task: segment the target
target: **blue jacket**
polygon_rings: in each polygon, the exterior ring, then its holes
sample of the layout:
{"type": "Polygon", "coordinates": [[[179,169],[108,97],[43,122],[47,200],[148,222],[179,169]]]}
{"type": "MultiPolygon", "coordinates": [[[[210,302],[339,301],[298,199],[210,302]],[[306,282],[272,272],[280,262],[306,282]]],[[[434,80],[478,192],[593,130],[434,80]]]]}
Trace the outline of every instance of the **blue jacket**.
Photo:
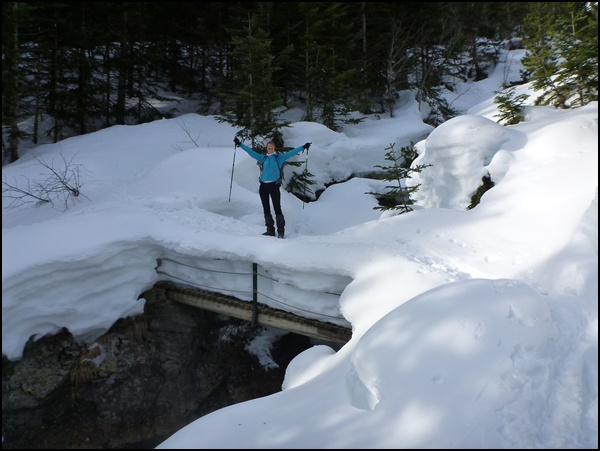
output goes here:
{"type": "Polygon", "coordinates": [[[242,143],[239,146],[245,151],[263,167],[262,171],[258,180],[265,183],[277,182],[281,176],[281,172],[280,169],[287,160],[301,152],[305,148],[301,146],[284,153],[274,153],[270,155],[264,154],[260,154],[253,150],[249,147],[242,143]]]}

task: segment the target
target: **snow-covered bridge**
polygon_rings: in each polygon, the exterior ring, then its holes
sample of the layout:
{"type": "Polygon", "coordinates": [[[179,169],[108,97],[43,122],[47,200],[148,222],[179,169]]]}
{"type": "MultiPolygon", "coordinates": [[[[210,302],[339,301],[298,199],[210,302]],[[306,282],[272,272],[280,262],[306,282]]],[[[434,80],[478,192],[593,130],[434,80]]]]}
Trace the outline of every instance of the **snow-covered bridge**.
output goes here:
{"type": "Polygon", "coordinates": [[[262,267],[256,263],[206,260],[183,261],[179,259],[164,258],[158,260],[156,269],[160,280],[155,287],[163,289],[169,300],[214,312],[249,321],[256,325],[272,327],[334,343],[345,343],[351,338],[351,327],[339,312],[339,293],[326,289],[332,287],[338,289],[348,283],[350,279],[337,276],[329,276],[329,284],[310,288],[297,286],[289,280],[283,281],[273,271],[262,267]],[[306,310],[306,305],[315,306],[315,299],[319,300],[320,312],[306,310]],[[310,302],[302,301],[310,298],[310,302]]]}

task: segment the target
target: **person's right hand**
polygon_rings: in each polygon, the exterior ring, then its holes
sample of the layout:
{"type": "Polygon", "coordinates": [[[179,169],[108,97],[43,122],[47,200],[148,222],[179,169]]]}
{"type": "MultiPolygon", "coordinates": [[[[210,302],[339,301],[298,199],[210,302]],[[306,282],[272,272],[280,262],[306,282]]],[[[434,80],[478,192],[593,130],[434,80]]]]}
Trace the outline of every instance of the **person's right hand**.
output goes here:
{"type": "Polygon", "coordinates": [[[241,143],[238,137],[236,136],[235,136],[233,141],[234,141],[235,146],[238,147],[239,147],[241,143]]]}

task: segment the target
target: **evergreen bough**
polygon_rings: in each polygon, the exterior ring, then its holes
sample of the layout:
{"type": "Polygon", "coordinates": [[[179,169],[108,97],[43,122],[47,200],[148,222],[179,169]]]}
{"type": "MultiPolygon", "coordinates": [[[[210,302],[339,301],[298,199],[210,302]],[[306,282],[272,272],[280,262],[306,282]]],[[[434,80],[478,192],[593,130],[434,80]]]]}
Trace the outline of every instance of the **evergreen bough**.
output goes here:
{"type": "Polygon", "coordinates": [[[529,96],[528,94],[522,94],[515,96],[515,92],[516,88],[514,86],[503,91],[494,91],[495,97],[494,102],[498,107],[499,114],[493,116],[499,118],[497,122],[506,125],[514,125],[524,120],[522,105],[529,96]]]}
{"type": "MultiPolygon", "coordinates": [[[[316,184],[313,174],[309,172],[306,167],[299,173],[293,173],[286,187],[286,191],[287,191],[306,202],[315,198],[313,196],[314,192],[310,187],[316,184]]],[[[288,164],[298,166],[302,164],[302,162],[291,162],[289,161],[284,164],[288,164]]]]}
{"type": "Polygon", "coordinates": [[[237,134],[242,140],[250,139],[253,148],[265,145],[270,136],[280,135],[280,129],[289,126],[289,122],[279,118],[279,108],[282,104],[280,91],[272,82],[273,74],[278,68],[273,64],[275,58],[272,54],[271,48],[271,39],[267,31],[261,26],[258,15],[252,15],[247,22],[247,28],[233,31],[232,46],[230,57],[234,68],[232,78],[225,85],[225,92],[222,96],[222,114],[216,117],[219,122],[226,122],[241,130],[237,134]]]}
{"type": "Polygon", "coordinates": [[[387,192],[382,194],[377,192],[370,192],[364,193],[373,195],[378,198],[380,205],[372,208],[384,211],[393,210],[398,211],[400,214],[413,211],[412,204],[414,203],[411,197],[419,188],[420,184],[412,186],[403,186],[402,181],[411,177],[413,173],[420,173],[424,169],[431,166],[432,164],[411,166],[417,155],[413,142],[408,146],[402,147],[399,153],[394,150],[395,144],[390,144],[385,155],[385,159],[391,162],[391,166],[386,166],[376,165],[375,168],[380,168],[383,172],[383,180],[395,183],[390,185],[386,185],[387,192]]]}

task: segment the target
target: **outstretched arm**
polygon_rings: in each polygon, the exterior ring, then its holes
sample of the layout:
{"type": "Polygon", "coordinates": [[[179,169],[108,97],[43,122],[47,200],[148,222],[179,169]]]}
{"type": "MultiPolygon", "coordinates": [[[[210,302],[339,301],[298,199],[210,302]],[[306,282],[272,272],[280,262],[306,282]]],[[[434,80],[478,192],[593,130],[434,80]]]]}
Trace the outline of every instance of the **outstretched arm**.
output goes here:
{"type": "Polygon", "coordinates": [[[280,160],[281,158],[282,164],[286,161],[296,155],[300,153],[301,151],[306,150],[310,147],[310,143],[306,143],[305,145],[297,147],[287,152],[280,155],[280,160]]]}
{"type": "Polygon", "coordinates": [[[254,159],[260,162],[264,159],[264,155],[259,154],[243,143],[240,143],[240,147],[254,159]]]}

